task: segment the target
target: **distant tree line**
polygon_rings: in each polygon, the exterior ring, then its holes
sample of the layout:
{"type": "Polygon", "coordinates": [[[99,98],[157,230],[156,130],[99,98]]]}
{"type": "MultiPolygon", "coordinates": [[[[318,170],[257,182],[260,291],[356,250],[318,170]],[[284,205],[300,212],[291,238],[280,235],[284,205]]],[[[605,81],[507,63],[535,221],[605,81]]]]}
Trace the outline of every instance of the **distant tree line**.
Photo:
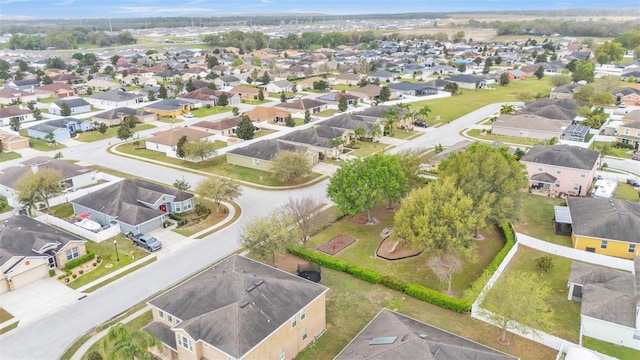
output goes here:
{"type": "Polygon", "coordinates": [[[638,21],[632,21],[616,22],[604,19],[579,21],[553,17],[555,18],[545,18],[530,20],[506,21],[479,21],[472,19],[467,22],[466,26],[478,28],[485,28],[496,29],[497,35],[519,35],[524,33],[528,33],[542,35],[550,35],[555,33],[565,36],[582,36],[605,37],[617,36],[631,29],[639,29],[638,21]]]}
{"type": "Polygon", "coordinates": [[[117,34],[111,35],[101,31],[89,31],[84,28],[76,28],[70,31],[61,30],[49,31],[46,35],[30,34],[15,34],[10,38],[9,43],[11,49],[42,50],[52,47],[59,49],[76,49],[80,43],[86,42],[103,47],[117,45],[124,45],[135,44],[137,41],[130,32],[126,31],[117,34]]]}

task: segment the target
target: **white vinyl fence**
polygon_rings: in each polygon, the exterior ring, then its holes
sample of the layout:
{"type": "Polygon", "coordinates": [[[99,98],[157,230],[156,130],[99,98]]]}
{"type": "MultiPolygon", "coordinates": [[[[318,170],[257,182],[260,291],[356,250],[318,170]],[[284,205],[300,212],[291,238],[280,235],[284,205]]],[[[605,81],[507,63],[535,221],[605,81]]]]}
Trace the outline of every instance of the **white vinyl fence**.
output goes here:
{"type": "Polygon", "coordinates": [[[43,214],[35,218],[39,221],[44,223],[61,229],[79,236],[90,240],[94,242],[101,242],[117,235],[121,232],[120,226],[119,224],[115,224],[98,232],[91,231],[69,222],[47,214],[43,214]]]}

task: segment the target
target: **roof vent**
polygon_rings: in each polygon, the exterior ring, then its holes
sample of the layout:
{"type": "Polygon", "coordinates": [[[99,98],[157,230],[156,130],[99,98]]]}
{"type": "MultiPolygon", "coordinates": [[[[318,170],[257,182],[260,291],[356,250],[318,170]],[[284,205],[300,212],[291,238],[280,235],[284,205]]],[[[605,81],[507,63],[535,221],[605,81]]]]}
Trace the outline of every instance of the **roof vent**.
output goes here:
{"type": "Polygon", "coordinates": [[[239,306],[241,309],[244,308],[250,304],[249,301],[245,301],[247,300],[243,301],[239,304],[239,306]]]}
{"type": "Polygon", "coordinates": [[[264,280],[260,279],[258,280],[253,284],[257,287],[263,284],[264,282],[264,280]]]}
{"type": "Polygon", "coordinates": [[[408,337],[409,335],[409,333],[405,334],[401,339],[401,342],[405,341],[408,337]]]}
{"type": "Polygon", "coordinates": [[[253,291],[256,287],[255,285],[252,285],[247,288],[246,289],[247,292],[249,292],[253,291]]]}
{"type": "Polygon", "coordinates": [[[419,337],[420,338],[424,340],[428,339],[428,336],[423,334],[420,334],[419,337]]]}
{"type": "Polygon", "coordinates": [[[437,356],[441,349],[440,347],[436,347],[432,352],[434,359],[437,356]]]}

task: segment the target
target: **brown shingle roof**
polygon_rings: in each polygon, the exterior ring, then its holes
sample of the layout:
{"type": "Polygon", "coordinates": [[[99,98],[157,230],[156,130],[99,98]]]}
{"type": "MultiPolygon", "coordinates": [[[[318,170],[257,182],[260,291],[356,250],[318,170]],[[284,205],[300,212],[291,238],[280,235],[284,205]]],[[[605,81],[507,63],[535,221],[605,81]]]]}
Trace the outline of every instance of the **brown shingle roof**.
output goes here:
{"type": "Polygon", "coordinates": [[[145,141],[163,145],[167,145],[171,146],[177,144],[179,139],[183,136],[187,136],[187,141],[193,141],[197,140],[211,136],[211,134],[206,132],[185,127],[181,127],[160,132],[149,138],[145,141]]]}

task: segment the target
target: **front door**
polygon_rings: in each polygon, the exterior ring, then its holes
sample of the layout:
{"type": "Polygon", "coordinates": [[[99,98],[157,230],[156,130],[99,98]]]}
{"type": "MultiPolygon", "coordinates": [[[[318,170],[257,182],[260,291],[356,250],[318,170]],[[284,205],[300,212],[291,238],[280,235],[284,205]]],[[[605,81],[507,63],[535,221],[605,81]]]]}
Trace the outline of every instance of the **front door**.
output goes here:
{"type": "Polygon", "coordinates": [[[50,269],[51,268],[56,268],[57,266],[57,261],[55,255],[51,255],[53,256],[49,256],[48,261],[50,269]]]}

